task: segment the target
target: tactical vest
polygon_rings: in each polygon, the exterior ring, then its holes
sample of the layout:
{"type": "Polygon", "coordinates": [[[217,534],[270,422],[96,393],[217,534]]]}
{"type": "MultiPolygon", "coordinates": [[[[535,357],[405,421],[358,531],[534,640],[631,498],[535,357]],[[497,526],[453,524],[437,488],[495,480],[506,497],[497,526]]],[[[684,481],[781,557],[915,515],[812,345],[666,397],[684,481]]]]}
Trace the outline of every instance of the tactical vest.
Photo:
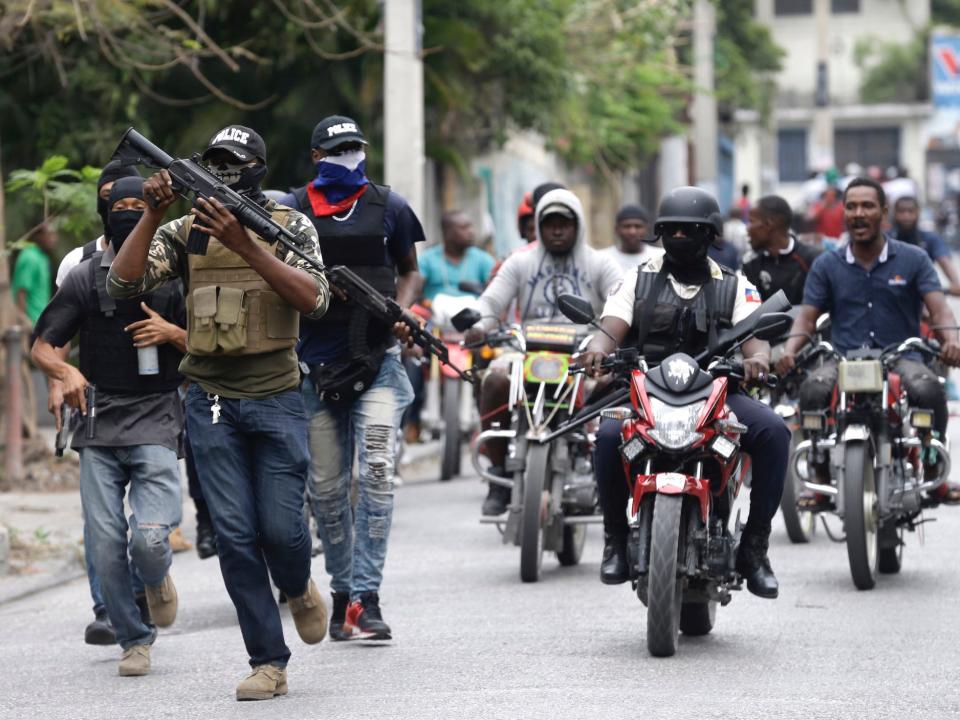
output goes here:
{"type": "Polygon", "coordinates": [[[159,375],[139,375],[137,349],[133,346],[132,334],[123,329],[130,324],[148,318],[139,305],[143,302],[170,322],[176,322],[179,302],[183,292],[181,281],[171,282],[153,292],[128,299],[114,299],[107,294],[106,283],[108,267],[101,267],[102,250],[91,254],[88,264],[88,280],[95,310],[89,311],[81,327],[79,355],[80,369],[84,376],[99,389],[122,394],[142,394],[173,391],[184,381],[177,369],[183,356],[172,344],[157,345],[159,375]]]}
{"type": "MultiPolygon", "coordinates": [[[[331,216],[318,217],[314,214],[305,186],[293,192],[301,210],[317,229],[322,258],[327,267],[339,265],[348,267],[382,294],[392,298],[396,297],[397,274],[395,263],[388,262],[387,256],[384,217],[390,188],[370,183],[352,211],[355,220],[348,226],[331,216]]],[[[390,342],[392,328],[375,319],[365,310],[354,303],[331,296],[328,312],[316,323],[322,329],[345,332],[348,338],[348,352],[351,358],[361,358],[380,351],[390,342]]]]}
{"type": "Polygon", "coordinates": [[[92,257],[95,253],[99,252],[100,238],[97,238],[88,242],[82,246],[81,262],[82,262],[92,257]]]}
{"type": "MultiPolygon", "coordinates": [[[[187,347],[189,353],[196,356],[253,355],[294,348],[299,334],[299,313],[273,290],[269,284],[237,254],[227,248],[215,238],[210,237],[206,255],[187,254],[190,292],[187,298],[188,332],[187,347]]],[[[291,209],[274,204],[270,212],[275,221],[286,226],[291,209]]],[[[268,252],[275,253],[275,247],[249,232],[255,243],[268,252]]],[[[182,232],[189,233],[193,220],[189,217],[182,232]]]]}
{"type": "Polygon", "coordinates": [[[693,356],[707,348],[721,330],[731,327],[738,285],[736,274],[720,265],[723,276],[719,279],[713,278],[692,299],[686,300],[675,292],[664,268],[657,272],[638,272],[633,313],[634,320],[627,343],[640,349],[641,353],[652,366],[674,353],[683,352],[693,356]]]}

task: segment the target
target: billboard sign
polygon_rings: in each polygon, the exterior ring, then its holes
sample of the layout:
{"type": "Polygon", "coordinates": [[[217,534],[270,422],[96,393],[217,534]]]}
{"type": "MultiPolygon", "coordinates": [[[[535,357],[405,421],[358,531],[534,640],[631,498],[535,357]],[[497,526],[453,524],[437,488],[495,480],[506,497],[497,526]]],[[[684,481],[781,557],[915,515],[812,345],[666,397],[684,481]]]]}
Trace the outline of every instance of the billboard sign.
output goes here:
{"type": "Polygon", "coordinates": [[[960,36],[954,35],[936,34],[931,37],[931,83],[933,104],[937,108],[960,107],[960,36]]]}

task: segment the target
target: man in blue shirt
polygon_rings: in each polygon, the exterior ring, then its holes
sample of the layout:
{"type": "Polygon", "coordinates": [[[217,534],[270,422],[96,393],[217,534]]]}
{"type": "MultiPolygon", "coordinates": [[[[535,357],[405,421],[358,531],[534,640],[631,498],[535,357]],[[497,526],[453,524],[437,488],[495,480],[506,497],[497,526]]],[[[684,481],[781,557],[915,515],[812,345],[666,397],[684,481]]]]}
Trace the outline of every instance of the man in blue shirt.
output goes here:
{"type": "MultiPolygon", "coordinates": [[[[795,357],[815,328],[817,318],[824,312],[831,313],[832,344],[840,354],[862,347],[882,348],[920,334],[920,315],[923,308],[927,309],[933,326],[950,327],[957,323],[947,304],[936,274],[925,252],[918,248],[884,236],[880,227],[887,210],[883,186],[868,178],[855,178],[846,188],[843,199],[846,225],[850,239],[846,245],[823,254],[815,261],[807,278],[803,302],[777,370],[783,375],[795,366],[795,357]]],[[[945,392],[935,373],[916,360],[900,359],[895,366],[912,405],[934,409],[936,430],[944,437],[948,418],[945,392]]],[[[818,369],[801,385],[800,402],[802,410],[827,409],[837,378],[837,365],[831,362],[818,369]]],[[[942,359],[949,365],[960,365],[960,344],[956,330],[937,330],[942,347],[942,359]]],[[[960,494],[944,482],[938,492],[939,500],[960,501],[960,494]]]]}
{"type": "Polygon", "coordinates": [[[894,205],[894,213],[893,234],[896,239],[919,247],[925,250],[931,261],[939,265],[949,281],[949,286],[946,291],[949,295],[960,296],[960,277],[952,260],[950,251],[943,239],[937,234],[921,230],[918,225],[919,215],[919,205],[917,199],[911,196],[905,196],[898,199],[894,205]]]}
{"type": "MultiPolygon", "coordinates": [[[[326,315],[318,321],[302,317],[297,349],[304,378],[303,395],[310,418],[309,433],[311,464],[308,491],[324,549],[325,567],[331,578],[333,608],[329,628],[331,640],[391,639],[391,630],[381,616],[379,596],[392,517],[397,428],[413,393],[392,334],[398,331],[381,323],[330,285],[335,296],[326,315]],[[358,458],[359,494],[355,509],[351,503],[354,449],[358,458]]],[[[417,298],[421,284],[415,244],[425,239],[421,224],[405,200],[387,187],[373,183],[365,176],[365,137],[354,119],[332,115],[316,125],[311,138],[311,157],[316,169],[316,176],[281,202],[300,209],[317,229],[322,258],[327,265],[346,265],[382,294],[393,296],[406,308],[417,298]]]]}
{"type": "Polygon", "coordinates": [[[419,256],[420,271],[424,279],[423,296],[431,302],[439,293],[456,296],[471,295],[458,287],[461,282],[469,282],[484,286],[489,277],[495,263],[494,258],[488,253],[474,245],[475,239],[473,224],[464,211],[455,210],[444,213],[441,221],[442,243],[428,249],[419,256]]]}

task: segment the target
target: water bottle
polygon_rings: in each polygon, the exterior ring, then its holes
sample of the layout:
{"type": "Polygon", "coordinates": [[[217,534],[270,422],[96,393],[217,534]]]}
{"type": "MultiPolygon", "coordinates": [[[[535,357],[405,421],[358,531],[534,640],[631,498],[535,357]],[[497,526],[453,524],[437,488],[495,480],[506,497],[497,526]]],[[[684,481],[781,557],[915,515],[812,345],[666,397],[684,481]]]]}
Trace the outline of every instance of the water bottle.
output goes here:
{"type": "Polygon", "coordinates": [[[138,371],[140,375],[155,375],[159,374],[159,364],[157,346],[146,347],[138,348],[137,352],[138,358],[138,371]]]}

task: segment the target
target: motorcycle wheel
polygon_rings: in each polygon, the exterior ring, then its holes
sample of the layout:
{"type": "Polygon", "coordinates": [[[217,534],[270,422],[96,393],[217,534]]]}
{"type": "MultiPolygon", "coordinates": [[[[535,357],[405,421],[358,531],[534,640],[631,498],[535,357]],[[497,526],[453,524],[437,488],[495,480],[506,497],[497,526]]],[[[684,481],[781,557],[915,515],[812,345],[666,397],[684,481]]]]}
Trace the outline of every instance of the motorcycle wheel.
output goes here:
{"type": "Polygon", "coordinates": [[[685,635],[694,636],[701,636],[710,633],[715,623],[717,602],[713,601],[699,602],[682,603],[679,625],[680,629],[685,635]]]}
{"type": "Polygon", "coordinates": [[[872,451],[868,443],[861,441],[847,441],[845,449],[845,465],[843,486],[844,500],[844,525],[848,558],[853,582],[858,589],[867,590],[875,587],[878,558],[878,541],[879,537],[878,508],[872,451]]]}
{"type": "Polygon", "coordinates": [[[461,383],[459,379],[444,377],[442,384],[443,449],[442,456],[440,481],[448,481],[459,473],[461,446],[461,438],[459,418],[459,414],[461,383]]]}
{"type": "Polygon", "coordinates": [[[791,462],[788,468],[780,505],[788,537],[793,544],[804,544],[810,542],[816,527],[816,514],[808,511],[801,511],[797,506],[797,501],[804,488],[803,481],[795,472],[791,462]]]}
{"type": "Polygon", "coordinates": [[[580,563],[585,542],[587,527],[583,524],[573,524],[564,526],[563,535],[563,542],[562,549],[557,552],[557,558],[561,566],[574,566],[580,563]]]}
{"type": "Polygon", "coordinates": [[[878,555],[878,569],[880,573],[887,574],[896,574],[900,572],[902,563],[903,542],[902,541],[902,531],[895,528],[884,528],[880,531],[885,537],[887,547],[880,547],[878,555]],[[893,547],[889,546],[889,542],[897,542],[893,547]]]}
{"type": "Polygon", "coordinates": [[[539,581],[542,564],[544,537],[542,522],[542,505],[543,491],[547,484],[550,446],[545,444],[531,443],[528,447],[523,483],[522,510],[520,529],[520,574],[522,582],[535,582],[539,581]]]}
{"type": "Polygon", "coordinates": [[[658,494],[655,500],[651,533],[648,584],[647,643],[650,654],[657,657],[666,657],[674,655],[677,649],[681,608],[682,589],[678,576],[678,549],[682,503],[682,496],[658,494]]]}

